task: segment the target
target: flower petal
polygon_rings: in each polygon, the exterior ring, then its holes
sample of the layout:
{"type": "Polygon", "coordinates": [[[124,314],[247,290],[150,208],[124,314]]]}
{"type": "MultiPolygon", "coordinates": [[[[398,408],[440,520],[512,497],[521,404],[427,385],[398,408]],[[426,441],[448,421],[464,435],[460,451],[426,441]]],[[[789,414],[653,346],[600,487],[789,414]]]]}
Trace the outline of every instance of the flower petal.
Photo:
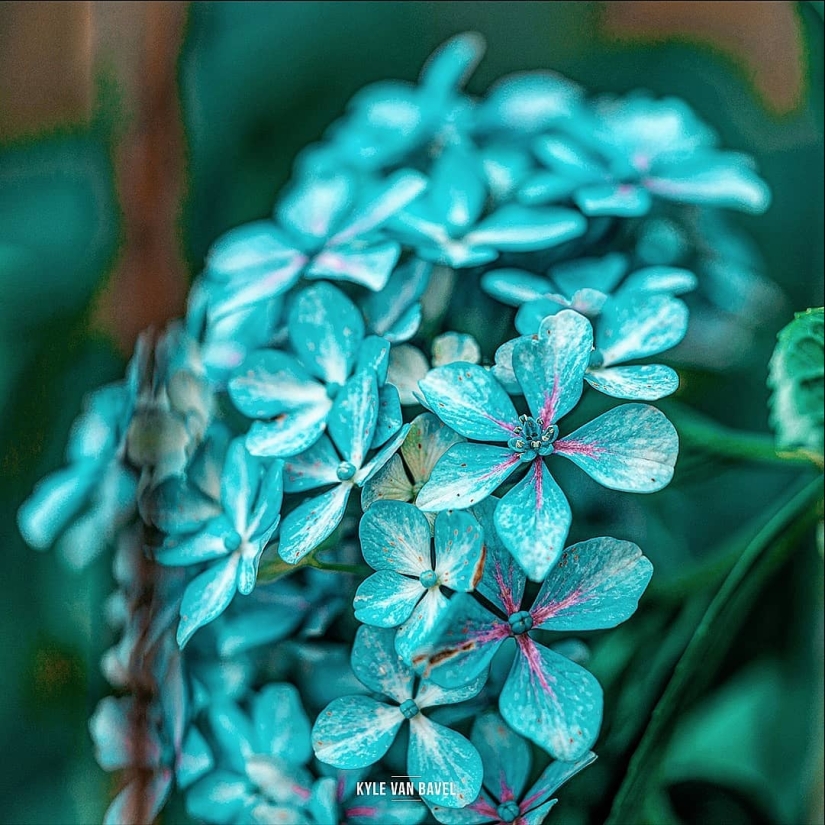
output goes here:
{"type": "MultiPolygon", "coordinates": [[[[595,761],[597,757],[594,753],[589,752],[580,758],[571,762],[557,760],[550,763],[527,793],[522,803],[524,807],[533,808],[543,805],[558,789],[570,779],[595,761]]],[[[540,818],[536,818],[531,821],[538,825],[544,821],[540,818]]]]}
{"type": "Polygon", "coordinates": [[[400,456],[396,454],[363,486],[361,498],[361,506],[364,511],[370,508],[377,500],[392,500],[404,502],[412,502],[414,497],[413,485],[407,474],[400,456]]]}
{"type": "Polygon", "coordinates": [[[425,511],[437,511],[456,508],[463,509],[473,506],[495,491],[520,464],[520,457],[509,448],[473,443],[459,443],[451,447],[437,463],[428,482],[422,487],[416,500],[417,507],[425,511]]]}
{"type": "Polygon", "coordinates": [[[252,801],[254,789],[246,778],[230,771],[219,769],[207,775],[186,791],[186,808],[188,813],[197,820],[213,822],[217,825],[229,825],[237,821],[237,817],[242,815],[247,804],[252,801]]]}
{"type": "Polygon", "coordinates": [[[340,463],[340,459],[330,440],[326,435],[322,435],[311,447],[297,455],[291,457],[286,460],[284,466],[284,488],[286,492],[293,493],[299,492],[338,482],[337,468],[340,463]]]}
{"type": "Polygon", "coordinates": [[[388,373],[388,381],[397,387],[402,405],[412,405],[420,403],[417,398],[419,381],[426,376],[429,366],[427,359],[421,351],[412,345],[404,344],[392,348],[390,353],[388,373]]]}
{"type": "Polygon", "coordinates": [[[390,570],[380,570],[367,578],[360,584],[353,600],[354,615],[357,620],[365,624],[386,628],[397,627],[407,620],[426,591],[417,579],[412,579],[390,570]]]}
{"type": "Polygon", "coordinates": [[[356,359],[356,355],[364,337],[364,326],[361,314],[350,299],[336,287],[326,283],[320,283],[303,290],[296,299],[289,316],[289,330],[292,346],[304,365],[310,372],[328,383],[343,385],[350,373],[356,359]]]}
{"type": "Polygon", "coordinates": [[[593,332],[590,322],[583,316],[571,310],[564,310],[543,320],[539,329],[537,338],[525,337],[518,341],[513,352],[513,368],[533,415],[541,419],[545,427],[556,422],[576,406],[582,394],[584,374],[589,364],[593,343],[593,332]]]}
{"type": "Polygon", "coordinates": [[[380,291],[367,296],[363,303],[363,311],[369,327],[373,332],[394,344],[407,340],[413,336],[417,330],[421,316],[419,302],[429,282],[432,265],[413,257],[395,270],[384,288],[380,291]]]}
{"type": "Polygon", "coordinates": [[[386,464],[399,448],[405,439],[408,433],[410,425],[406,424],[384,445],[375,453],[368,463],[362,466],[355,475],[354,479],[355,485],[362,486],[369,482],[378,471],[386,464]]]}
{"type": "Polygon", "coordinates": [[[308,406],[317,406],[327,400],[324,387],[312,378],[293,356],[275,350],[267,349],[257,351],[249,355],[244,362],[242,370],[232,377],[228,385],[229,395],[238,410],[249,418],[269,418],[308,406]]]}
{"type": "Polygon", "coordinates": [[[147,782],[132,781],[121,790],[106,810],[103,820],[103,825],[139,825],[143,822],[150,822],[154,821],[165,803],[172,788],[172,772],[166,769],[161,769],[147,782]]]}
{"type": "Polygon", "coordinates": [[[603,414],[566,437],[555,442],[555,452],[571,460],[598,482],[611,489],[633,492],[653,492],[665,487],[672,477],[678,453],[678,436],[674,427],[662,412],[652,406],[640,404],[624,404],[603,414]]]}
{"type": "Polygon", "coordinates": [[[295,564],[330,536],[342,519],[353,484],[343,483],[323,494],[305,501],[285,517],[281,525],[281,532],[279,554],[283,560],[291,564],[295,564]]]}
{"type": "Polygon", "coordinates": [[[481,788],[483,769],[480,756],[473,746],[460,734],[419,714],[411,720],[407,762],[407,770],[411,775],[420,776],[425,784],[425,791],[420,795],[428,801],[437,804],[465,807],[477,797],[481,788]],[[455,794],[450,792],[451,787],[455,787],[455,794]]]}
{"type": "Polygon", "coordinates": [[[678,344],[686,334],[688,323],[688,309],[681,300],[664,295],[654,295],[642,298],[635,296],[608,302],[603,310],[596,340],[596,345],[603,358],[604,367],[660,353],[678,344]]]}
{"type": "Polygon", "coordinates": [[[510,306],[517,307],[526,302],[540,298],[551,290],[551,286],[546,278],[532,273],[517,269],[498,269],[487,272],[482,276],[481,285],[484,291],[501,302],[510,306]]]}
{"type": "Polygon", "coordinates": [[[413,666],[423,671],[424,678],[438,685],[452,689],[473,682],[483,674],[502,642],[511,636],[509,626],[480,604],[470,595],[458,594],[450,600],[448,610],[442,618],[433,641],[412,656],[413,666]]]}
{"type": "Polygon", "coordinates": [[[168,536],[155,554],[155,560],[160,564],[166,566],[182,566],[207,562],[228,555],[229,551],[226,540],[233,538],[236,534],[235,528],[223,514],[209,521],[197,534],[178,537],[168,536]]]}
{"type": "Polygon", "coordinates": [[[300,408],[280,415],[271,421],[254,421],[246,435],[246,447],[253,456],[266,456],[289,457],[294,456],[307,450],[316,443],[323,432],[332,406],[328,399],[324,398],[319,404],[300,408]]]}
{"type": "Polygon", "coordinates": [[[371,447],[376,448],[382,445],[400,429],[403,423],[403,417],[399,393],[395,386],[387,384],[379,389],[378,413],[375,431],[371,447]]]}
{"type": "Polygon", "coordinates": [[[412,421],[409,432],[402,445],[400,452],[414,482],[420,484],[428,481],[436,464],[452,445],[463,442],[464,438],[443,423],[432,413],[423,413],[412,421]]]}
{"type": "Polygon", "coordinates": [[[404,719],[398,707],[392,707],[365,696],[354,695],[335,699],[319,715],[312,729],[313,748],[318,761],[343,769],[349,769],[365,767],[374,763],[384,756],[392,743],[404,719]]]}
{"type": "Polygon", "coordinates": [[[500,501],[493,496],[474,506],[473,512],[482,527],[485,542],[486,556],[482,578],[476,589],[506,614],[517,612],[520,608],[526,581],[524,573],[505,546],[500,537],[495,522],[495,513],[500,501]]]}
{"type": "Polygon", "coordinates": [[[462,435],[479,440],[496,441],[505,441],[511,436],[517,420],[517,414],[510,398],[501,386],[489,372],[480,366],[466,362],[457,362],[432,369],[418,384],[429,408],[445,423],[462,435]]]}
{"type": "Polygon", "coordinates": [[[365,371],[355,375],[348,380],[337,396],[327,419],[329,432],[333,441],[343,457],[353,464],[356,469],[361,469],[375,434],[379,401],[375,372],[365,371]]]}
{"type": "Polygon", "coordinates": [[[518,204],[506,204],[481,221],[476,229],[465,235],[465,242],[472,246],[489,246],[502,251],[529,251],[545,249],[583,235],[587,228],[587,221],[578,211],[557,207],[529,207],[518,204]]]}
{"type": "Polygon", "coordinates": [[[572,545],[564,551],[559,562],[544,582],[531,610],[534,626],[556,631],[574,631],[595,630],[613,627],[626,620],[635,612],[638,602],[652,575],[653,567],[636,544],[608,537],[589,540],[572,545]]]}
{"type": "Polygon", "coordinates": [[[555,758],[567,761],[578,759],[590,749],[595,741],[601,724],[603,697],[601,687],[592,675],[575,663],[524,636],[519,636],[519,651],[500,696],[500,712],[511,728],[546,750],[555,758]]]}
{"type": "Polygon", "coordinates": [[[431,532],[429,523],[424,515],[413,505],[396,501],[376,501],[376,503],[361,517],[359,532],[362,553],[365,560],[374,570],[391,570],[417,578],[422,572],[431,569],[431,532]]]}
{"type": "Polygon", "coordinates": [[[390,697],[400,704],[406,700],[412,698],[414,676],[413,672],[401,659],[395,649],[394,643],[395,633],[391,630],[362,626],[357,631],[351,658],[351,667],[357,678],[369,689],[390,697]]]}
{"type": "Polygon", "coordinates": [[[672,369],[664,365],[653,364],[640,366],[622,366],[603,369],[589,369],[585,375],[585,380],[595,389],[611,397],[634,400],[657,400],[675,392],[679,386],[679,375],[672,369]]]}
{"type": "Polygon", "coordinates": [[[440,591],[437,586],[425,591],[422,598],[415,607],[412,613],[399,629],[395,638],[395,646],[399,655],[407,663],[411,663],[413,654],[427,644],[432,641],[434,629],[447,610],[450,602],[440,591]]]}
{"type": "Polygon", "coordinates": [[[648,213],[652,205],[653,200],[646,188],[626,183],[606,183],[584,186],[577,189],[573,196],[574,201],[584,214],[590,216],[641,217],[648,213]]]}
{"type": "Polygon", "coordinates": [[[212,621],[225,611],[237,592],[237,572],[239,561],[239,555],[234,553],[227,558],[214,564],[207,570],[199,575],[188,584],[184,592],[180,607],[180,620],[177,631],[177,639],[179,646],[183,648],[196,630],[212,621]]]}
{"type": "Polygon", "coordinates": [[[310,726],[309,721],[302,707],[297,689],[289,683],[267,684],[252,700],[252,720],[254,725],[255,737],[260,754],[275,757],[294,765],[302,765],[309,761],[312,754],[310,739],[310,726]]]}
{"type": "Polygon", "coordinates": [[[484,784],[500,802],[519,800],[529,777],[532,762],[530,748],[527,742],[513,731],[503,720],[498,713],[488,712],[476,719],[472,730],[471,741],[480,754],[484,767],[484,784]]]}
{"type": "Polygon", "coordinates": [[[485,673],[472,681],[454,688],[447,688],[426,679],[422,680],[414,700],[419,708],[439,707],[445,705],[462,703],[477,696],[483,688],[487,680],[485,673]]]}
{"type": "Polygon", "coordinates": [[[435,519],[435,528],[436,572],[441,585],[455,591],[470,592],[480,580],[483,570],[485,557],[482,528],[471,513],[464,511],[441,511],[435,519]]]}
{"type": "Polygon", "coordinates": [[[495,512],[495,525],[501,540],[532,581],[542,581],[561,553],[572,521],[572,515],[567,499],[547,469],[543,460],[539,458],[534,460],[531,471],[501,499],[495,512]]]}
{"type": "Polygon", "coordinates": [[[384,288],[400,256],[401,247],[397,241],[381,241],[364,248],[360,246],[341,246],[323,250],[316,256],[307,270],[306,277],[313,279],[326,279],[348,281],[365,287],[375,292],[384,288]]]}

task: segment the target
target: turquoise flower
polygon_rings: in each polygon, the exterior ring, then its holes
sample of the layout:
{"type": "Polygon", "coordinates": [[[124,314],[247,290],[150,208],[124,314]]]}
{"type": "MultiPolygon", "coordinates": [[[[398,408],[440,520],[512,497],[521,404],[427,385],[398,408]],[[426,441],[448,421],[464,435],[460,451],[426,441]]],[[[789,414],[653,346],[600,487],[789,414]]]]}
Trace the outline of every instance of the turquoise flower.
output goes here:
{"type": "Polygon", "coordinates": [[[306,766],[311,756],[309,720],[303,710],[297,690],[291,684],[268,684],[250,698],[248,714],[228,698],[215,700],[207,710],[210,731],[215,742],[217,767],[188,789],[185,805],[189,814],[200,821],[222,825],[230,823],[310,823],[307,808],[311,794],[312,777],[306,766]]]}
{"type": "Polygon", "coordinates": [[[732,208],[755,213],[763,212],[770,203],[770,192],[748,156],[718,149],[715,133],[698,119],[686,103],[674,98],[654,99],[645,94],[637,93],[624,98],[604,99],[593,107],[592,116],[575,119],[566,125],[568,134],[553,134],[538,137],[533,145],[536,155],[559,180],[554,193],[555,199],[569,197],[588,216],[640,217],[648,213],[655,198],[681,203],[732,208]]]}
{"type": "Polygon", "coordinates": [[[294,564],[314,549],[332,533],[341,521],[353,487],[362,487],[390,458],[406,437],[409,425],[405,426],[368,461],[367,455],[373,443],[379,419],[379,398],[376,372],[365,368],[348,380],[338,394],[328,416],[327,428],[330,437],[323,435],[307,451],[285,461],[285,490],[290,493],[303,493],[314,488],[335,485],[319,496],[307,498],[285,517],[281,530],[279,554],[285,561],[294,564]]]}
{"type": "Polygon", "coordinates": [[[569,435],[559,437],[558,421],[579,403],[593,347],[593,332],[588,320],[574,311],[565,310],[544,320],[537,336],[526,336],[515,343],[512,355],[513,373],[530,411],[520,416],[504,388],[490,371],[476,365],[457,363],[434,369],[419,384],[428,406],[443,421],[470,441],[452,446],[436,465],[427,484],[419,491],[417,506],[426,511],[469,508],[486,498],[522,465],[529,465],[528,472],[498,503],[494,522],[503,541],[530,578],[540,582],[558,558],[570,526],[571,513],[567,500],[546,467],[545,458],[556,453],[570,460],[605,487],[631,492],[652,492],[662,488],[671,480],[679,444],[675,429],[660,411],[649,405],[625,404],[606,412],[569,435]],[[506,442],[505,447],[483,442],[506,442]]]}
{"type": "Polygon", "coordinates": [[[417,255],[426,260],[456,268],[475,266],[493,261],[503,252],[524,252],[545,249],[583,235],[587,226],[586,220],[575,210],[558,207],[534,207],[511,203],[502,205],[485,216],[488,194],[481,162],[467,149],[455,147],[447,149],[436,159],[430,172],[430,183],[425,194],[395,215],[390,225],[392,232],[415,249],[417,255]]]}
{"type": "Polygon", "coordinates": [[[381,700],[362,695],[341,697],[330,703],[319,715],[312,730],[312,741],[315,754],[320,761],[341,769],[363,768],[379,760],[389,749],[402,725],[408,721],[410,731],[407,758],[407,773],[423,783],[434,783],[421,796],[429,802],[448,806],[463,807],[476,798],[481,786],[482,762],[475,748],[460,734],[429,719],[423,712],[426,708],[465,701],[480,691],[484,680],[479,680],[448,691],[424,679],[414,690],[415,674],[401,659],[395,649],[392,630],[363,626],[358,630],[352,652],[351,665],[357,677],[367,688],[388,698],[381,700]]]}
{"type": "Polygon", "coordinates": [[[635,544],[607,537],[587,540],[568,547],[548,575],[528,611],[522,605],[526,578],[494,532],[495,505],[488,500],[474,510],[485,532],[487,563],[477,590],[495,608],[494,612],[470,595],[456,594],[433,636],[433,642],[413,657],[416,667],[423,669],[424,677],[451,690],[482,677],[499,647],[508,640],[514,641],[517,653],[499,698],[499,711],[513,730],[542,747],[559,760],[572,761],[582,758],[595,742],[602,719],[602,689],[592,675],[570,659],[535,641],[530,634],[536,630],[580,632],[614,627],[632,616],[652,574],[652,566],[635,544]]]}
{"type": "Polygon", "coordinates": [[[275,221],[262,220],[234,228],[215,243],[208,254],[204,277],[209,296],[207,301],[209,317],[213,319],[282,296],[301,278],[350,281],[371,290],[380,290],[385,286],[400,256],[401,245],[381,231],[388,219],[420,194],[426,186],[425,178],[413,170],[401,170],[384,179],[376,180],[338,169],[334,171],[307,171],[294,182],[275,207],[275,221]]]}
{"type": "Polygon", "coordinates": [[[491,712],[480,716],[473,726],[471,741],[481,755],[484,766],[483,788],[478,798],[466,808],[458,810],[436,806],[431,807],[434,818],[445,825],[481,825],[487,823],[525,825],[541,825],[549,812],[558,800],[550,797],[567,781],[596,760],[595,754],[589,752],[576,761],[568,762],[555,761],[549,764],[529,790],[525,791],[532,765],[532,755],[528,743],[510,729],[497,713],[491,712]]]}
{"type": "Polygon", "coordinates": [[[126,464],[126,435],[136,405],[142,365],[146,358],[145,342],[142,338],[127,369],[127,379],[102,388],[87,396],[84,412],[72,424],[66,452],[68,466],[50,474],[40,481],[18,510],[17,521],[20,532],[26,542],[35,549],[46,550],[57,541],[60,554],[71,567],[79,569],[88,565],[114,540],[119,529],[134,514],[137,479],[135,472],[126,464]]]}
{"type": "Polygon", "coordinates": [[[375,370],[380,387],[379,398],[381,413],[373,439],[374,446],[380,445],[399,429],[402,423],[398,391],[391,385],[385,385],[390,343],[375,336],[364,337],[364,323],[360,312],[344,294],[329,284],[321,283],[304,290],[297,297],[290,312],[288,329],[294,355],[274,349],[260,350],[248,356],[241,370],[229,382],[229,394],[238,410],[254,420],[246,438],[247,449],[254,455],[285,457],[297,455],[312,446],[326,429],[338,393],[352,373],[367,368],[375,370]]]}
{"type": "Polygon", "coordinates": [[[268,464],[248,453],[242,438],[234,439],[227,452],[221,483],[222,513],[204,524],[198,532],[180,537],[168,537],[154,556],[159,563],[172,566],[183,566],[207,563],[209,568],[195,577],[187,586],[180,605],[180,621],[177,633],[178,642],[182,648],[198,628],[212,621],[224,612],[237,592],[248,595],[255,585],[259,560],[264,549],[277,530],[280,520],[283,462],[277,460],[268,464]]]}
{"type": "Polygon", "coordinates": [[[395,637],[395,648],[403,660],[409,663],[413,652],[425,642],[450,604],[441,588],[459,592],[471,592],[481,576],[484,563],[483,535],[474,517],[466,511],[441,512],[434,521],[434,548],[431,548],[431,526],[425,516],[413,505],[397,501],[376,501],[361,519],[359,531],[363,558],[377,571],[360,584],[354,600],[355,618],[364,623],[379,627],[400,627],[395,637]]]}

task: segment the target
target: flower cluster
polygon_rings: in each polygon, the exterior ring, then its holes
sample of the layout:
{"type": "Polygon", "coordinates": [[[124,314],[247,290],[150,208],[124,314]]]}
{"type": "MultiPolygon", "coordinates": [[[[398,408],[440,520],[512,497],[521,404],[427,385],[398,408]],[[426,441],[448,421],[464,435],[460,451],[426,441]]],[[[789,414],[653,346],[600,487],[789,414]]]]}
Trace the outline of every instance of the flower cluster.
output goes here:
{"type": "Polygon", "coordinates": [[[71,434],[68,467],[43,480],[20,510],[20,531],[38,549],[59,542],[78,567],[119,537],[110,618],[122,637],[104,658],[104,670],[121,697],[103,699],[90,724],[102,767],[129,770],[128,782],[108,811],[107,822],[150,821],[176,787],[194,818],[210,823],[416,823],[433,816],[439,822],[541,823],[560,785],[592,762],[602,717],[602,690],[596,678],[547,640],[544,631],[569,634],[612,628],[632,616],[653,569],[636,544],[602,535],[568,545],[576,496],[565,461],[606,489],[644,494],[660,491],[673,477],[679,437],[665,415],[651,403],[678,390],[678,374],[658,359],[684,339],[690,318],[686,296],[704,285],[673,256],[656,257],[651,234],[667,215],[696,215],[697,209],[762,211],[770,198],[748,157],[721,149],[713,132],[681,101],[642,95],[590,101],[576,85],[548,71],[510,76],[476,99],[462,89],[483,50],[477,35],[450,39],[426,64],[418,84],[380,83],[362,90],[320,143],[304,150],[271,216],[232,230],[215,243],[193,288],[186,317],[153,343],[143,338],[124,382],[96,392],[71,434]],[[489,677],[493,656],[507,647],[513,663],[503,681],[489,677]],[[401,774],[417,781],[387,797],[375,789],[401,774]],[[526,791],[534,760],[548,766],[526,791]]]}

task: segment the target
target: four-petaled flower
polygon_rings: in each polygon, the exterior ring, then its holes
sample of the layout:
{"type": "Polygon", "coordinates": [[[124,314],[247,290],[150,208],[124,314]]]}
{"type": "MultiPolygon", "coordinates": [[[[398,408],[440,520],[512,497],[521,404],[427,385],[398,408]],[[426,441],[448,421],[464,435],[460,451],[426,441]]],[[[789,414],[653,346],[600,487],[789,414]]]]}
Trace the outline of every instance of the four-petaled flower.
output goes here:
{"type": "Polygon", "coordinates": [[[259,561],[265,547],[278,528],[283,487],[282,482],[283,462],[279,460],[268,462],[249,454],[242,438],[237,438],[230,445],[226,455],[221,483],[221,501],[223,512],[205,523],[197,533],[180,537],[168,537],[155,555],[160,564],[176,566],[209,563],[208,569],[197,576],[187,585],[180,607],[181,617],[177,632],[179,644],[183,647],[198,628],[212,621],[224,612],[237,592],[248,595],[255,586],[259,561]]]}
{"type": "Polygon", "coordinates": [[[512,355],[513,373],[531,413],[519,416],[504,388],[489,371],[476,365],[457,363],[432,370],[419,384],[426,402],[436,415],[470,441],[452,446],[440,460],[417,497],[417,506],[426,511],[471,507],[493,493],[520,465],[529,464],[528,473],[499,501],[494,521],[501,539],[531,579],[541,581],[560,555],[572,517],[567,500],[545,465],[545,457],[555,453],[570,459],[602,485],[622,491],[653,492],[665,486],[672,476],[678,449],[677,433],[664,414],[650,405],[626,404],[606,412],[569,435],[559,439],[557,422],[579,402],[593,347],[593,334],[589,320],[569,309],[545,319],[537,336],[526,336],[516,341],[512,355]],[[480,442],[507,442],[505,448],[480,442]]]}
{"type": "Polygon", "coordinates": [[[439,513],[434,524],[434,556],[431,547],[431,527],[426,517],[413,505],[397,501],[377,501],[363,516],[360,525],[361,548],[365,560],[377,571],[360,585],[354,600],[355,616],[360,622],[379,627],[400,627],[395,638],[395,647],[402,659],[409,663],[413,652],[425,643],[439,619],[449,607],[449,601],[440,588],[469,593],[481,577],[485,557],[482,532],[475,518],[467,511],[448,511],[439,513]]]}
{"type": "Polygon", "coordinates": [[[594,761],[597,757],[591,752],[572,762],[552,761],[529,790],[525,791],[532,764],[532,757],[528,743],[510,729],[497,713],[491,712],[479,717],[472,728],[471,740],[481,755],[484,766],[483,786],[479,797],[466,808],[457,810],[438,806],[431,806],[434,817],[444,825],[483,825],[487,823],[498,825],[541,825],[549,812],[558,800],[551,797],[559,787],[594,761]]]}
{"type": "Polygon", "coordinates": [[[579,759],[591,748],[599,732],[602,710],[602,690],[595,678],[579,665],[534,640],[529,633],[539,629],[567,632],[579,632],[614,627],[631,616],[652,575],[652,566],[635,544],[607,537],[591,539],[568,547],[541,587],[529,610],[522,609],[525,577],[501,543],[494,539],[493,504],[488,500],[475,509],[486,535],[487,559],[482,579],[476,589],[497,608],[495,614],[470,595],[456,594],[435,632],[434,642],[414,656],[413,663],[433,682],[453,689],[481,678],[502,642],[513,639],[518,651],[499,698],[499,711],[513,729],[542,747],[556,758],[566,761],[579,759]]]}
{"type": "Polygon", "coordinates": [[[424,678],[414,691],[415,674],[402,660],[395,649],[392,630],[362,626],[357,633],[352,653],[351,664],[355,675],[369,689],[388,698],[393,704],[364,695],[345,696],[334,700],[320,713],[311,732],[315,755],[320,761],[342,769],[362,768],[374,763],[386,753],[404,722],[409,720],[410,730],[407,758],[408,774],[433,785],[421,796],[434,804],[463,807],[476,798],[481,787],[482,769],[481,760],[475,748],[460,734],[428,718],[422,711],[433,706],[462,702],[475,696],[483,686],[482,678],[453,689],[445,689],[424,678]]]}

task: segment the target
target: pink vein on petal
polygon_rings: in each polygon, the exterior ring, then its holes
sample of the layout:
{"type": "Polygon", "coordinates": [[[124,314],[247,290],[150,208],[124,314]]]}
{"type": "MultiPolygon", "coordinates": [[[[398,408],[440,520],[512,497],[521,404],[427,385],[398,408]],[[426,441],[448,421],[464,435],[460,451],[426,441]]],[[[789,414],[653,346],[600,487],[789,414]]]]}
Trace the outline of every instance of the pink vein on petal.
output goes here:
{"type": "Polygon", "coordinates": [[[345,810],[346,819],[350,819],[354,817],[373,817],[377,816],[379,811],[377,807],[361,806],[350,808],[345,810]]]}
{"type": "Polygon", "coordinates": [[[497,817],[497,813],[495,808],[490,803],[483,799],[479,799],[469,805],[468,809],[484,815],[497,817]]]}
{"type": "Polygon", "coordinates": [[[543,503],[543,479],[542,475],[543,463],[541,458],[536,458],[533,463],[534,481],[536,504],[536,511],[540,513],[543,503]]]}
{"type": "Polygon", "coordinates": [[[527,662],[532,675],[537,679],[543,691],[547,693],[551,698],[555,698],[555,694],[547,680],[545,674],[542,669],[540,654],[538,648],[533,640],[525,635],[517,636],[517,642],[527,662]]]}
{"type": "Polygon", "coordinates": [[[544,426],[548,426],[555,422],[556,413],[559,394],[559,377],[555,374],[553,382],[553,387],[552,392],[548,394],[545,389],[543,404],[540,417],[544,426]]]}
{"type": "Polygon", "coordinates": [[[504,771],[502,769],[499,774],[499,779],[500,791],[499,798],[502,803],[510,801],[515,799],[515,794],[511,787],[508,785],[504,771]]]}
{"type": "Polygon", "coordinates": [[[535,608],[530,611],[532,617],[534,621],[534,626],[538,627],[549,619],[554,617],[570,607],[582,602],[583,590],[577,589],[560,601],[550,603],[539,608],[535,608]]]}
{"type": "Polygon", "coordinates": [[[506,581],[503,572],[500,559],[496,558],[494,568],[493,575],[497,585],[501,601],[506,611],[510,614],[517,612],[520,607],[515,602],[510,591],[510,587],[506,581]]]}
{"type": "Polygon", "coordinates": [[[557,441],[554,446],[554,452],[571,455],[583,455],[592,458],[598,457],[605,449],[595,444],[576,440],[563,439],[557,441]]]}

